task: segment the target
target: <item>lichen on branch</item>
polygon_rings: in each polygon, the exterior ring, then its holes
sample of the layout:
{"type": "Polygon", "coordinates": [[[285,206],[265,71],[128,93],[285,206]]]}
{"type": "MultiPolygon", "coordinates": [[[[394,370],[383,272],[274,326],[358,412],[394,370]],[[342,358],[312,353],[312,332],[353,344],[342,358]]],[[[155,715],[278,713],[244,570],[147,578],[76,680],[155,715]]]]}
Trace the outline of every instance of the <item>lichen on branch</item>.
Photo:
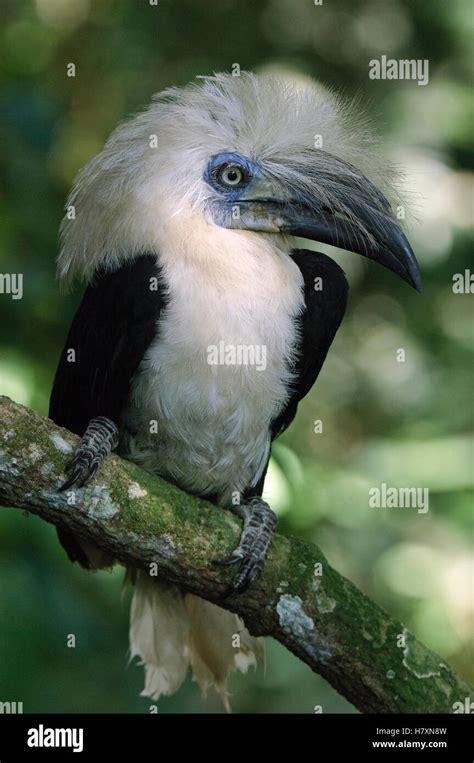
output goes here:
{"type": "Polygon", "coordinates": [[[59,494],[58,488],[64,480],[64,467],[79,439],[75,435],[5,397],[0,397],[0,505],[22,508],[93,543],[125,565],[150,570],[151,563],[157,565],[160,577],[240,615],[253,635],[271,635],[322,676],[362,712],[427,713],[453,712],[453,706],[470,695],[469,686],[438,656],[419,643],[411,633],[330,566],[318,546],[276,535],[262,574],[245,593],[224,598],[232,573],[215,567],[210,561],[227,556],[236,545],[240,532],[240,523],[233,515],[186,493],[115,455],[109,457],[94,480],[83,488],[59,494]]]}

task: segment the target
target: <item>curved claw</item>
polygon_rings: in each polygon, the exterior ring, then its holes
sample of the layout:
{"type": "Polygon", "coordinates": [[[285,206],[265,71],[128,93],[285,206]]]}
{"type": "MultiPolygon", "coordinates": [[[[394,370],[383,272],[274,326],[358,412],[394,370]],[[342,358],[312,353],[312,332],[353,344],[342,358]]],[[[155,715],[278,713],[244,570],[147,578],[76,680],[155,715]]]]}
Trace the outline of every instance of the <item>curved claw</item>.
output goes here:
{"type": "Polygon", "coordinates": [[[95,460],[90,468],[89,474],[87,477],[86,482],[87,482],[93,478],[98,470],[100,463],[98,460],[95,460]]]}
{"type": "Polygon", "coordinates": [[[66,468],[66,474],[70,473],[67,479],[59,489],[59,492],[63,492],[75,484],[79,487],[85,486],[95,475],[100,465],[100,461],[95,459],[90,463],[82,455],[73,460],[70,465],[66,468]]]}
{"type": "Polygon", "coordinates": [[[59,488],[59,492],[63,492],[74,485],[78,480],[82,473],[82,467],[78,466],[72,470],[72,474],[68,478],[59,488]]]}
{"type": "Polygon", "coordinates": [[[219,566],[233,566],[244,558],[242,554],[233,554],[232,556],[225,559],[218,559],[212,560],[212,564],[219,566]]]}

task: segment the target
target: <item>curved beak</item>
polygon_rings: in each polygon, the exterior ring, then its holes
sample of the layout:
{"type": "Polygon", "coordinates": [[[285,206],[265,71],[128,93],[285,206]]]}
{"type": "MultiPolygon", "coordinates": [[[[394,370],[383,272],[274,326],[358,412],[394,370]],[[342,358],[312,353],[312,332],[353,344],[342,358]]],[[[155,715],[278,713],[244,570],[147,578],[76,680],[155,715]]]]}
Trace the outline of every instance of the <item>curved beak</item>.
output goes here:
{"type": "MultiPolygon", "coordinates": [[[[264,175],[255,180],[238,200],[234,201],[222,224],[226,227],[264,232],[280,232],[328,244],[359,254],[377,262],[395,273],[417,290],[421,291],[421,276],[415,256],[409,242],[393,217],[388,201],[372,183],[354,168],[333,156],[336,170],[338,165],[343,165],[345,171],[342,177],[334,174],[324,186],[324,201],[321,193],[285,191],[282,183],[274,180],[267,180],[264,175]]],[[[318,190],[318,179],[314,178],[314,187],[318,190]]]]}

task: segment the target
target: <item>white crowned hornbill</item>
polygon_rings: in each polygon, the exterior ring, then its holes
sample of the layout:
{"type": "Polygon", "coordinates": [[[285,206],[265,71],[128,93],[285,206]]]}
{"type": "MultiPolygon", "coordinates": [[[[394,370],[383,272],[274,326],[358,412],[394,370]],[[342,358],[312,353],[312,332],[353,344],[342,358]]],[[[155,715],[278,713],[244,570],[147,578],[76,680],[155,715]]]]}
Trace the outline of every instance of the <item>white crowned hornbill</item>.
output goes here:
{"type": "MultiPolygon", "coordinates": [[[[312,250],[296,249],[294,236],[332,244],[381,263],[418,289],[420,278],[416,260],[387,199],[387,166],[376,158],[365,121],[359,122],[352,109],[316,85],[302,86],[278,77],[244,73],[239,77],[221,74],[181,89],[171,88],[156,96],[147,110],[117,128],[99,155],[80,172],[70,197],[62,231],[59,277],[66,284],[79,275],[89,283],[69,331],[54,383],[50,411],[51,419],[83,437],[62,489],[75,489],[93,477],[110,450],[243,518],[242,539],[229,558],[216,562],[237,567],[232,592],[242,592],[262,569],[277,518],[261,495],[273,439],[290,426],[300,402],[315,382],[345,311],[347,286],[343,270],[327,256],[312,250]],[[221,362],[210,362],[210,349],[220,347],[236,351],[221,362]],[[265,364],[252,364],[251,348],[264,348],[265,364]]],[[[140,656],[146,668],[145,694],[154,697],[176,690],[190,666],[201,687],[216,686],[226,700],[226,675],[233,668],[245,670],[262,648],[234,614],[141,573],[136,574],[130,631],[132,655],[140,656]],[[230,638],[239,631],[241,648],[234,648],[230,638]]],[[[70,558],[91,569],[113,561],[81,540],[59,532],[70,558]]]]}

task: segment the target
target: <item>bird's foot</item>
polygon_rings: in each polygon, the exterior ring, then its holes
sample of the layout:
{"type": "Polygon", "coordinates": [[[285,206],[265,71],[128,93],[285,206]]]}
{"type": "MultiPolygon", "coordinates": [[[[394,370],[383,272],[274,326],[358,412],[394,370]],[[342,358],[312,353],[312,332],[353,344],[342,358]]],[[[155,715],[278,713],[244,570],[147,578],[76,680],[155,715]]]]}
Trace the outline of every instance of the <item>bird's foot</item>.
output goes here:
{"type": "Polygon", "coordinates": [[[81,487],[89,481],[95,474],[103,461],[117,445],[119,440],[119,431],[114,422],[106,417],[100,416],[90,421],[71,462],[66,467],[67,479],[59,489],[61,493],[74,485],[81,487]]]}
{"type": "Polygon", "coordinates": [[[229,558],[214,560],[214,564],[222,566],[230,566],[241,562],[241,567],[226,596],[235,593],[243,593],[257,577],[262,570],[277,523],[276,516],[267,503],[259,497],[254,497],[244,504],[232,507],[232,511],[244,520],[243,530],[239,544],[234,550],[229,558]]]}

